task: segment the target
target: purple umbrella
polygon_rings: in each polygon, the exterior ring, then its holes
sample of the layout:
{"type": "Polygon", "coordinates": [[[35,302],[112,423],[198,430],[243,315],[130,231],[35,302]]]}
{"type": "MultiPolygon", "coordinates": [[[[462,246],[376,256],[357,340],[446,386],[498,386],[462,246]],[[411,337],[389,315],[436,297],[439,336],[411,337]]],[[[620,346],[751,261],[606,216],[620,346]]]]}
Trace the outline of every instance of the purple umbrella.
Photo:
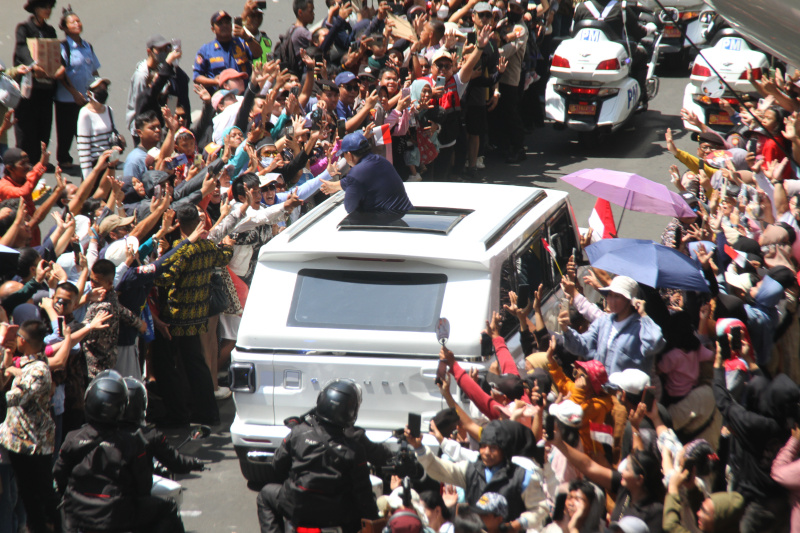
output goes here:
{"type": "Polygon", "coordinates": [[[585,192],[630,210],[676,217],[695,217],[696,214],[682,197],[665,186],[635,174],[604,169],[583,169],[561,178],[566,182],[585,192]]]}

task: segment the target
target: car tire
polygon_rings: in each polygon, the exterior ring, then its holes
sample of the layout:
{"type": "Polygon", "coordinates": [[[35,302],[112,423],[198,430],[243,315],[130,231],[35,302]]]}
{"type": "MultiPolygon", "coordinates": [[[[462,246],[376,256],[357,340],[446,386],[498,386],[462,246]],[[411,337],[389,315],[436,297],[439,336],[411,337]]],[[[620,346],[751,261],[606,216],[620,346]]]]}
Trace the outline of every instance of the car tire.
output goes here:
{"type": "Polygon", "coordinates": [[[248,460],[247,453],[251,448],[235,446],[235,449],[239,462],[241,473],[247,481],[248,488],[256,492],[261,490],[261,488],[274,480],[274,471],[271,462],[267,463],[258,463],[248,460]]]}

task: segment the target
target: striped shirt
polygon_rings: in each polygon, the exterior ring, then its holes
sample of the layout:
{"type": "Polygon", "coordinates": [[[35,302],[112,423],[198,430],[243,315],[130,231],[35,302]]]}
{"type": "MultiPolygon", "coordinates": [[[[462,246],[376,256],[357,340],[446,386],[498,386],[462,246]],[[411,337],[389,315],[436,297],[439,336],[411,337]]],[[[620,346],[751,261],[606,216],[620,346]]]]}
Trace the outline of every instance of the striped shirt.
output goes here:
{"type": "Polygon", "coordinates": [[[93,111],[85,105],[79,112],[77,130],[77,146],[83,178],[87,178],[92,169],[94,164],[103,152],[111,148],[110,137],[113,132],[113,122],[110,115],[112,111],[108,105],[100,114],[93,111]]]}

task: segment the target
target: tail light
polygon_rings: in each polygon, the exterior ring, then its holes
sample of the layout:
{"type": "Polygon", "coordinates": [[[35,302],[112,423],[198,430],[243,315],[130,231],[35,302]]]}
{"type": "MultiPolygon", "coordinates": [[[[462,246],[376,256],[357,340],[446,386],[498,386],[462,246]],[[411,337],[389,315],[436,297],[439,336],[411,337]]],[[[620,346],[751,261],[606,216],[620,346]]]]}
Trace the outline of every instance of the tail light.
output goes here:
{"type": "Polygon", "coordinates": [[[596,70],[619,70],[621,67],[620,63],[618,59],[614,58],[615,59],[605,60],[601,62],[597,65],[596,70]]]}
{"type": "Polygon", "coordinates": [[[554,55],[553,60],[551,65],[552,67],[563,68],[570,68],[570,64],[568,60],[567,59],[557,55],[554,55]]]}
{"type": "Polygon", "coordinates": [[[557,84],[553,87],[555,91],[563,95],[569,96],[574,95],[603,97],[615,95],[619,93],[619,89],[615,88],[582,87],[579,87],[557,84]]]}
{"type": "Polygon", "coordinates": [[[711,76],[711,71],[708,67],[695,63],[692,69],[691,75],[694,76],[706,77],[711,76]]]}
{"type": "Polygon", "coordinates": [[[253,393],[256,389],[256,373],[254,363],[241,363],[235,362],[230,364],[230,389],[235,392],[248,392],[253,393]]]}
{"type": "MultiPolygon", "coordinates": [[[[761,68],[756,68],[752,69],[753,78],[756,80],[760,80],[762,76],[762,73],[761,68]]],[[[739,79],[742,80],[746,80],[747,78],[747,72],[746,70],[740,75],[739,79]]]]}

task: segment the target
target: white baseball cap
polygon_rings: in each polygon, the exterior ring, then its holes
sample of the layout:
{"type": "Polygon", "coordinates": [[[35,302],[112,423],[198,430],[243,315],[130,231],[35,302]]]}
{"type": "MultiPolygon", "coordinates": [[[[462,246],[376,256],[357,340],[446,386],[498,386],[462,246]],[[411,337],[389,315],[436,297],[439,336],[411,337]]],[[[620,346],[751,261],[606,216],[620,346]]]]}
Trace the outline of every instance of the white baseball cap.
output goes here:
{"type": "Polygon", "coordinates": [[[554,416],[563,423],[568,426],[577,428],[581,426],[584,412],[581,406],[570,400],[565,400],[561,402],[549,405],[549,411],[550,415],[554,416]]]}
{"type": "Polygon", "coordinates": [[[609,377],[609,382],[624,391],[633,394],[641,394],[644,389],[650,386],[650,377],[644,372],[640,370],[631,368],[620,372],[612,373],[609,377]]]}
{"type": "Polygon", "coordinates": [[[631,301],[638,293],[638,282],[627,276],[616,276],[608,287],[598,289],[602,294],[606,294],[609,292],[613,292],[626,298],[631,301]]]}

